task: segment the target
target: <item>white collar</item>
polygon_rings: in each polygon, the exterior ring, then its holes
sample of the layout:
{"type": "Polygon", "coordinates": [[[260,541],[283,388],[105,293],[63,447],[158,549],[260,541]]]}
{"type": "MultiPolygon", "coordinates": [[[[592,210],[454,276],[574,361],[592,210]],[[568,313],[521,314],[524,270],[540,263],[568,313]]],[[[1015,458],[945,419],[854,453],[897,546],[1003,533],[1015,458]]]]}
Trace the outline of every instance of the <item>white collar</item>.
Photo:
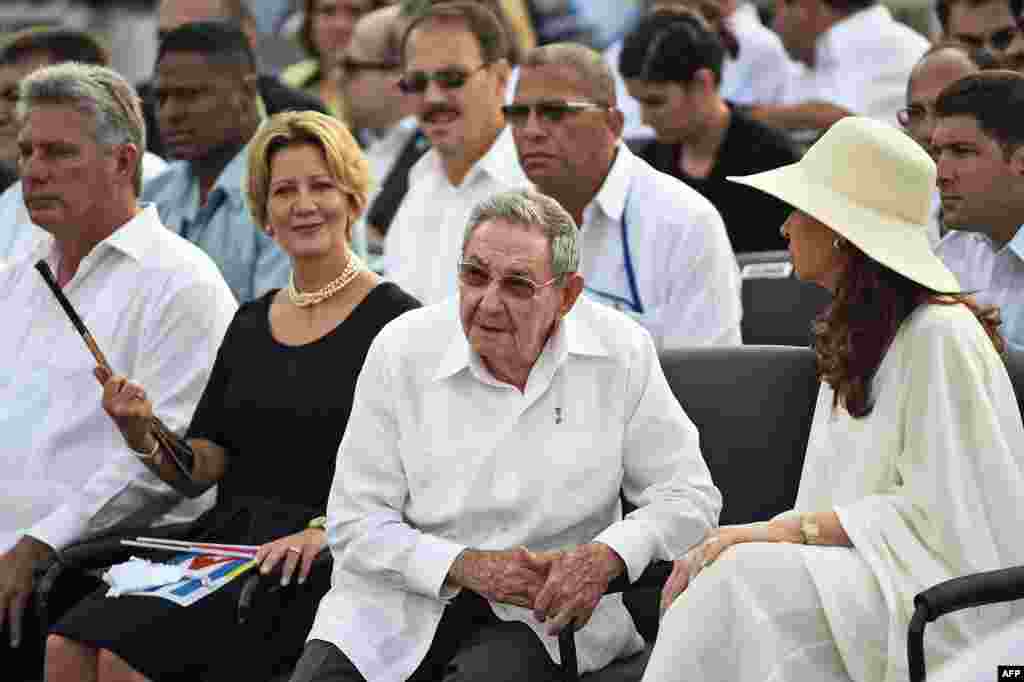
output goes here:
{"type": "Polygon", "coordinates": [[[616,156],[602,185],[590,205],[596,204],[609,219],[621,221],[624,214],[636,162],[636,158],[624,143],[620,142],[617,147],[616,156]]]}
{"type": "MultiPolygon", "coordinates": [[[[517,183],[522,174],[518,164],[518,158],[510,128],[505,127],[485,154],[473,164],[459,187],[468,186],[481,172],[505,184],[517,183]]],[[[410,185],[428,172],[447,178],[442,161],[436,149],[431,148],[413,167],[410,172],[410,185]]]]}
{"type": "MultiPolygon", "coordinates": [[[[146,225],[159,224],[159,217],[155,205],[151,203],[143,206],[137,214],[96,245],[90,253],[98,253],[102,250],[111,249],[116,250],[138,262],[153,244],[152,235],[146,225]]],[[[52,235],[44,231],[31,248],[31,259],[33,263],[41,259],[52,261],[56,254],[56,241],[52,235]]]]}

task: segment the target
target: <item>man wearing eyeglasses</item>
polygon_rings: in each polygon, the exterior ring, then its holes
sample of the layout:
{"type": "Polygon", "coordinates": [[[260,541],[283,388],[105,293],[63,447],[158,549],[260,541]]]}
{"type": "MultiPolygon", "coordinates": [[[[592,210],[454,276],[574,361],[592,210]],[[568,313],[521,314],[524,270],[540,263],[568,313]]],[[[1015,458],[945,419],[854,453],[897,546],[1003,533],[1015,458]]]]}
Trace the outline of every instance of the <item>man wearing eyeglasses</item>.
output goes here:
{"type": "Polygon", "coordinates": [[[615,107],[614,77],[599,53],[581,45],[562,43],[535,48],[524,59],[513,103],[503,109],[512,129],[521,166],[538,189],[558,200],[582,227],[582,272],[587,279],[587,295],[634,317],[650,332],[659,350],[689,346],[741,344],[740,281],[737,264],[720,214],[708,200],[679,180],[656,170],[635,155],[620,141],[624,117],[615,107]]]}
{"type": "Polygon", "coordinates": [[[575,625],[580,668],[585,673],[640,650],[644,644],[619,595],[601,598],[612,579],[624,573],[634,581],[652,560],[678,557],[716,525],[722,499],[699,452],[697,430],[672,395],[649,334],[630,320],[582,296],[578,226],[556,200],[529,190],[497,194],[477,206],[468,219],[461,245],[458,298],[405,315],[381,331],[368,355],[357,387],[348,429],[340,449],[328,514],[334,572],[292,682],[360,682],[364,680],[409,680],[413,682],[559,682],[557,631],[575,625]],[[619,491],[638,508],[623,518],[619,491]]]}
{"type": "Polygon", "coordinates": [[[409,169],[430,146],[418,129],[413,110],[414,100],[405,96],[398,85],[401,75],[399,47],[393,39],[396,23],[401,21],[399,5],[380,9],[363,16],[356,24],[340,64],[344,77],[341,81],[343,98],[347,105],[348,122],[363,148],[374,180],[365,213],[360,217],[353,229],[353,245],[357,252],[367,258],[371,268],[379,269],[384,239],[396,210],[407,191],[409,169]]]}
{"type": "Polygon", "coordinates": [[[389,228],[384,247],[384,274],[425,303],[435,303],[456,294],[455,270],[461,233],[473,205],[500,191],[529,186],[529,182],[518,165],[511,136],[504,128],[501,107],[505,100],[510,68],[507,60],[509,40],[498,18],[485,7],[472,1],[434,4],[412,19],[404,35],[402,46],[403,74],[401,86],[413,104],[420,127],[433,146],[409,172],[409,190],[389,228]]]}

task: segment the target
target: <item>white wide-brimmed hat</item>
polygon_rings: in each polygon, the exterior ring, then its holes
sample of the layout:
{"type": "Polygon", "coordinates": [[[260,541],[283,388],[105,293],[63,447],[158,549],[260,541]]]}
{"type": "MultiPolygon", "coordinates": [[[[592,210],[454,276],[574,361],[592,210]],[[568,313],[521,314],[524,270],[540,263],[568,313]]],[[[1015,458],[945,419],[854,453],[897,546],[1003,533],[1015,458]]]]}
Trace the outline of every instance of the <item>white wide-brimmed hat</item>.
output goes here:
{"type": "Polygon", "coordinates": [[[933,252],[926,235],[936,178],[936,167],[929,155],[905,133],[885,123],[862,117],[846,117],[834,124],[806,153],[800,161],[766,172],[727,179],[753,187],[776,197],[820,221],[855,245],[871,258],[921,285],[942,293],[961,292],[961,287],[955,276],[933,252]]]}

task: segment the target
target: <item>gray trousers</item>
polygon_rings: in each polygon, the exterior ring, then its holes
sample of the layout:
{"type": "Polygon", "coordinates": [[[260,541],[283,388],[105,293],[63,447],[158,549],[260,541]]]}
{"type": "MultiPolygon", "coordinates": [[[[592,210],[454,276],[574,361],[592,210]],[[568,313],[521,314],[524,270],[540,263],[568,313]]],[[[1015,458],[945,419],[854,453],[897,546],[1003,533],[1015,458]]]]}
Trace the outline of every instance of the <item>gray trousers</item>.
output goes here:
{"type": "MultiPolygon", "coordinates": [[[[523,682],[558,682],[561,674],[534,632],[524,624],[504,622],[495,617],[485,599],[465,589],[446,609],[425,659],[409,678],[408,682],[523,682]]],[[[290,682],[367,682],[343,652],[333,644],[319,640],[310,640],[307,644],[290,682]]]]}

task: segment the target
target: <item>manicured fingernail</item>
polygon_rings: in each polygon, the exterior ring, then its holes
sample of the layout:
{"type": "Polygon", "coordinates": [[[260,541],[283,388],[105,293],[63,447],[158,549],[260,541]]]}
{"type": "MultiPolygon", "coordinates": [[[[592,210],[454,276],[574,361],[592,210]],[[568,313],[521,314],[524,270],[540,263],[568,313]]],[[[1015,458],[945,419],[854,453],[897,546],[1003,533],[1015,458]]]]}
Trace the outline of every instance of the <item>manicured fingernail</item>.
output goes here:
{"type": "Polygon", "coordinates": [[[306,579],[305,577],[300,577],[298,580],[298,584],[304,584],[306,579]]]}

